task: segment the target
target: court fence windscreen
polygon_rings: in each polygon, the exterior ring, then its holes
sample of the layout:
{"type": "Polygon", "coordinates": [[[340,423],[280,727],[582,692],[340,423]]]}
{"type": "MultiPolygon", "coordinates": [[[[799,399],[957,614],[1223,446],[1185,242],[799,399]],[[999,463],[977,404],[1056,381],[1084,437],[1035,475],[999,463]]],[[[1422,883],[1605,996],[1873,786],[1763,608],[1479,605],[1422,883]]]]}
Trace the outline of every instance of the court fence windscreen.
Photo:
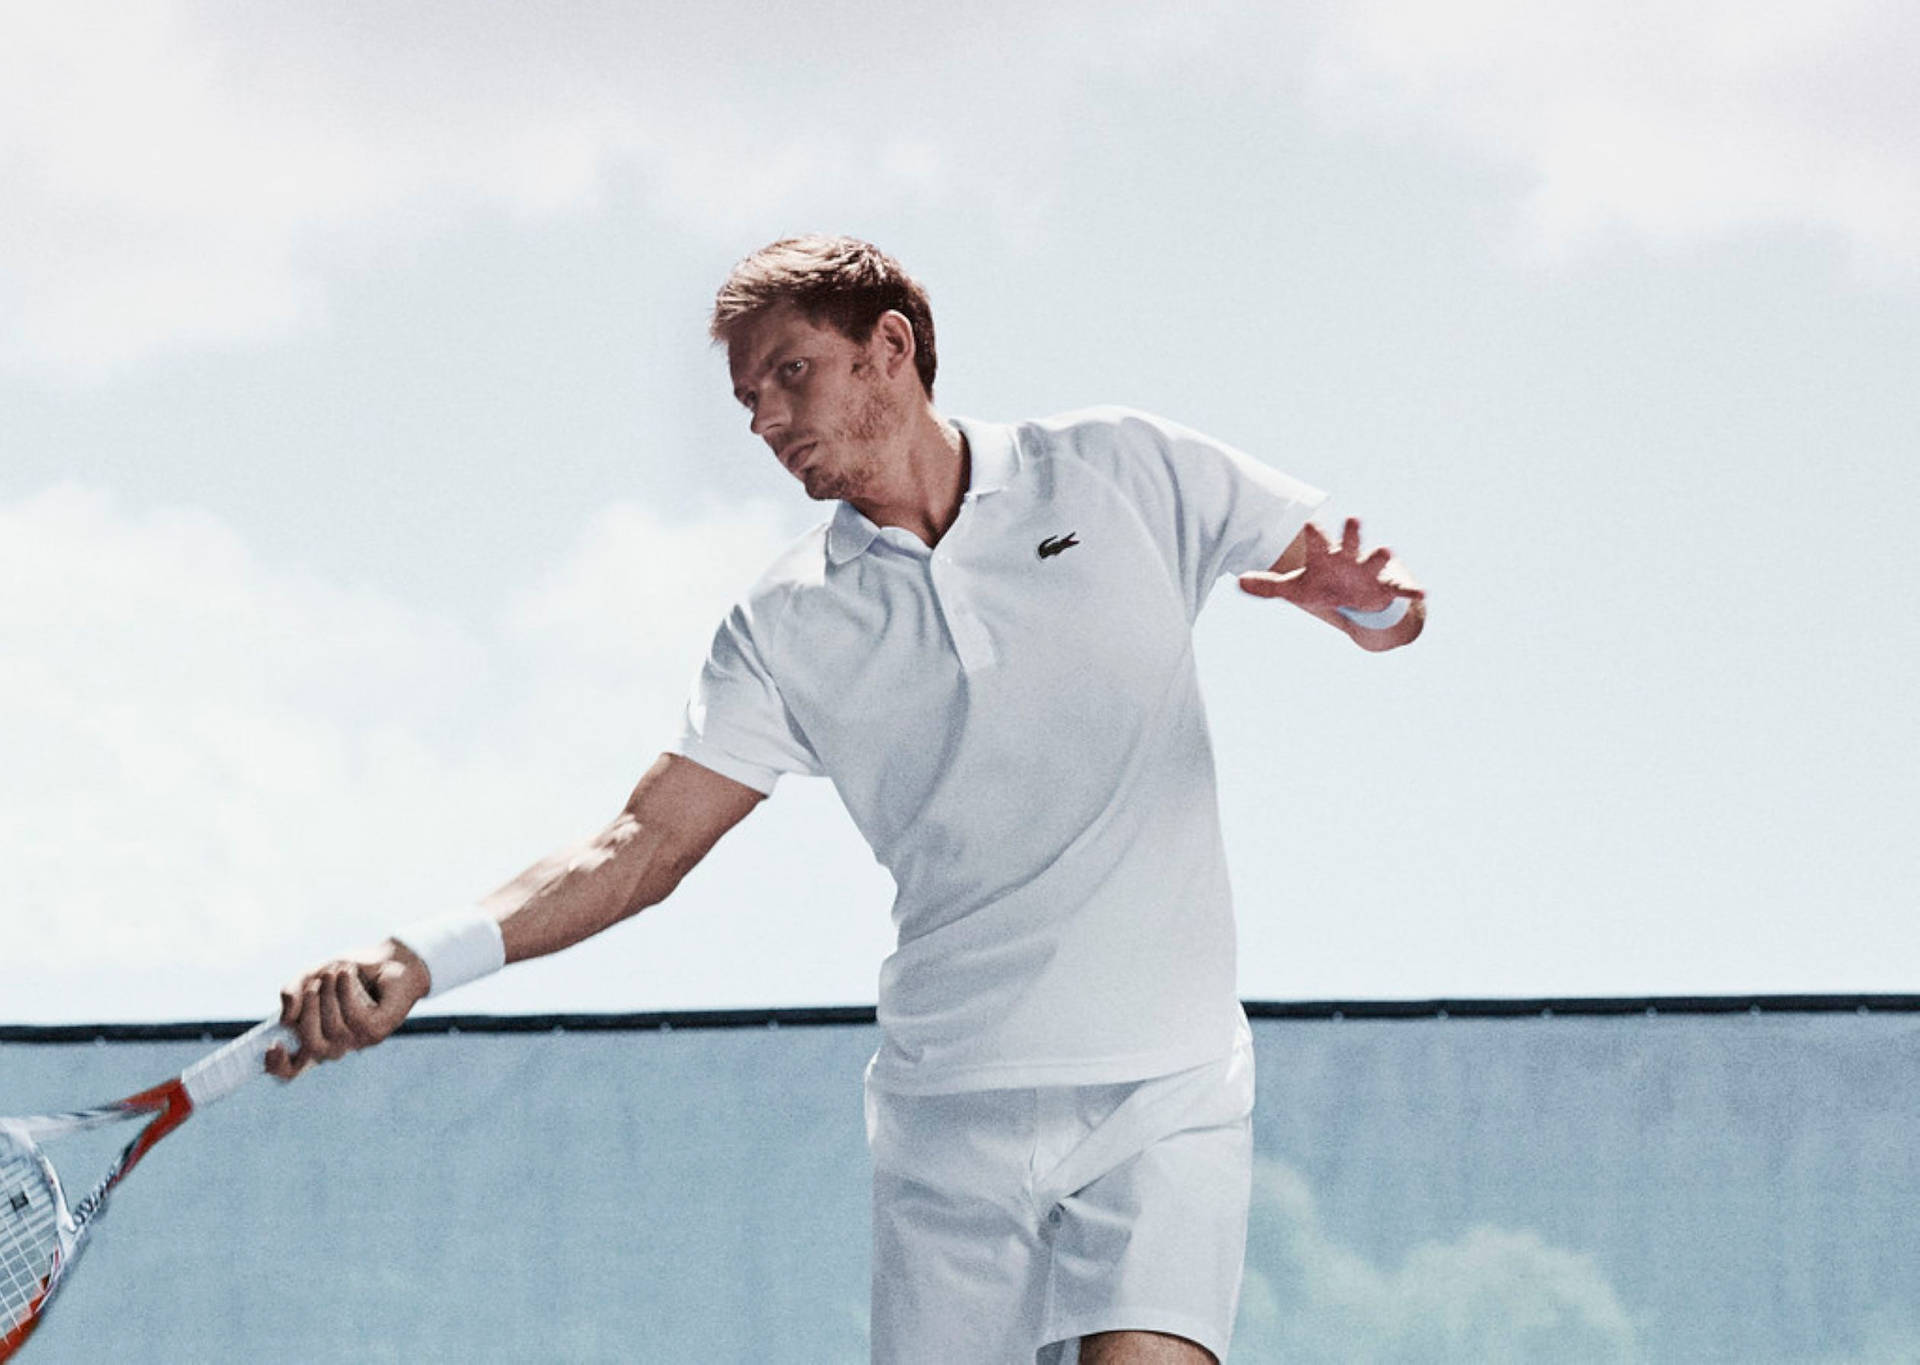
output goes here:
{"type": "MultiPolygon", "coordinates": [[[[118,1192],[84,1264],[22,1360],[164,1362],[865,1362],[868,1204],[860,1074],[877,1040],[870,1009],[633,1016],[422,1020],[387,1045],[283,1087],[264,1082],[197,1118],[118,1192]]],[[[1792,998],[1251,1005],[1259,1076],[1256,1183],[1246,1278],[1232,1359],[1237,1362],[1649,1362],[1870,1365],[1920,1361],[1920,1000],[1792,998]]],[[[197,1057],[226,1026],[0,1028],[0,1113],[74,1108],[151,1084],[197,1057]]],[[[78,1151],[71,1183],[89,1185],[105,1154],[78,1151]]]]}

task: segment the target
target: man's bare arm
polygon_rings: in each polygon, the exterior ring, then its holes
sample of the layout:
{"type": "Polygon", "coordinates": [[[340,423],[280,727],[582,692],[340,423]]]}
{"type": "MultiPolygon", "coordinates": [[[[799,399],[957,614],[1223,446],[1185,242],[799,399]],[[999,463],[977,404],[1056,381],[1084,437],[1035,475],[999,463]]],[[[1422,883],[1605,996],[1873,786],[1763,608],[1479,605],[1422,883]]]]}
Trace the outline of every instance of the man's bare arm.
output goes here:
{"type": "Polygon", "coordinates": [[[1304,527],[1270,569],[1239,575],[1239,586],[1251,595],[1283,598],[1343,632],[1363,648],[1378,653],[1411,643],[1422,632],[1426,615],[1425,592],[1385,546],[1361,555],[1360,520],[1348,517],[1337,545],[1311,523],[1304,527]],[[1400,598],[1407,599],[1405,614],[1386,628],[1372,628],[1349,619],[1340,608],[1366,613],[1388,609],[1400,598]]]}
{"type": "Polygon", "coordinates": [[[621,813],[594,838],[541,860],[482,901],[480,908],[500,922],[508,964],[567,948],[666,898],[724,835],[763,799],[761,793],[679,756],[663,755],[641,780],[621,813]]]}
{"type": "MultiPolygon", "coordinates": [[[[479,909],[498,923],[508,964],[567,948],[666,898],[721,837],[757,805],[763,794],[681,757],[663,754],[638,784],[622,811],[599,834],[539,861],[483,901],[479,909]]],[[[394,1031],[432,985],[425,962],[404,944],[392,938],[371,949],[332,961],[303,975],[282,991],[282,1021],[297,1032],[302,1043],[296,1059],[277,1049],[268,1057],[268,1071],[287,1079],[312,1065],[382,1041],[394,1031]]]]}

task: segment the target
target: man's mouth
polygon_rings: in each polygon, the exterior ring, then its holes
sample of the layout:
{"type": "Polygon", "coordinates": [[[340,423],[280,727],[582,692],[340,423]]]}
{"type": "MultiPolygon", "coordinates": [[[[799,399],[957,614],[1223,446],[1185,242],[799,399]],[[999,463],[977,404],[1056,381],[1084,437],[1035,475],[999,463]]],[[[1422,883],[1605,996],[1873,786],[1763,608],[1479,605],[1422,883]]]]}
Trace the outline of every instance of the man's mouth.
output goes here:
{"type": "Polygon", "coordinates": [[[792,473],[799,474],[804,471],[804,459],[814,448],[817,442],[811,441],[803,441],[785,448],[779,455],[780,462],[792,473]]]}

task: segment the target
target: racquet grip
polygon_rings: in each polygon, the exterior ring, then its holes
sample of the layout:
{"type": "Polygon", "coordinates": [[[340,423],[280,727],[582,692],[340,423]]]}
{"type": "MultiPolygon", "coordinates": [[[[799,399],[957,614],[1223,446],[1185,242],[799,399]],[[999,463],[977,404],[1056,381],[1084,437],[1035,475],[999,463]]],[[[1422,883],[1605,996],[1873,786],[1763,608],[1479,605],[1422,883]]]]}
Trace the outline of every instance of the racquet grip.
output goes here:
{"type": "Polygon", "coordinates": [[[276,1045],[286,1046],[290,1054],[298,1048],[297,1037],[274,1018],[264,1021],[181,1072],[180,1080],[193,1107],[197,1109],[226,1097],[264,1072],[264,1061],[269,1050],[276,1045]]]}

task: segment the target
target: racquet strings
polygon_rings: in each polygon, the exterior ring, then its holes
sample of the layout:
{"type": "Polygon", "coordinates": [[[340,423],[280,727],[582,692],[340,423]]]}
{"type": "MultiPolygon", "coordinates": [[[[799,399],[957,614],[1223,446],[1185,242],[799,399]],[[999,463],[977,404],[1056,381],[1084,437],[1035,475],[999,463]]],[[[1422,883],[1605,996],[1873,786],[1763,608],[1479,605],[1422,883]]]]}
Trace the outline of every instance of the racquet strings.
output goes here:
{"type": "Polygon", "coordinates": [[[4,1338],[26,1321],[40,1298],[60,1245],[55,1191],[34,1152],[0,1134],[0,1338],[4,1338]]]}

